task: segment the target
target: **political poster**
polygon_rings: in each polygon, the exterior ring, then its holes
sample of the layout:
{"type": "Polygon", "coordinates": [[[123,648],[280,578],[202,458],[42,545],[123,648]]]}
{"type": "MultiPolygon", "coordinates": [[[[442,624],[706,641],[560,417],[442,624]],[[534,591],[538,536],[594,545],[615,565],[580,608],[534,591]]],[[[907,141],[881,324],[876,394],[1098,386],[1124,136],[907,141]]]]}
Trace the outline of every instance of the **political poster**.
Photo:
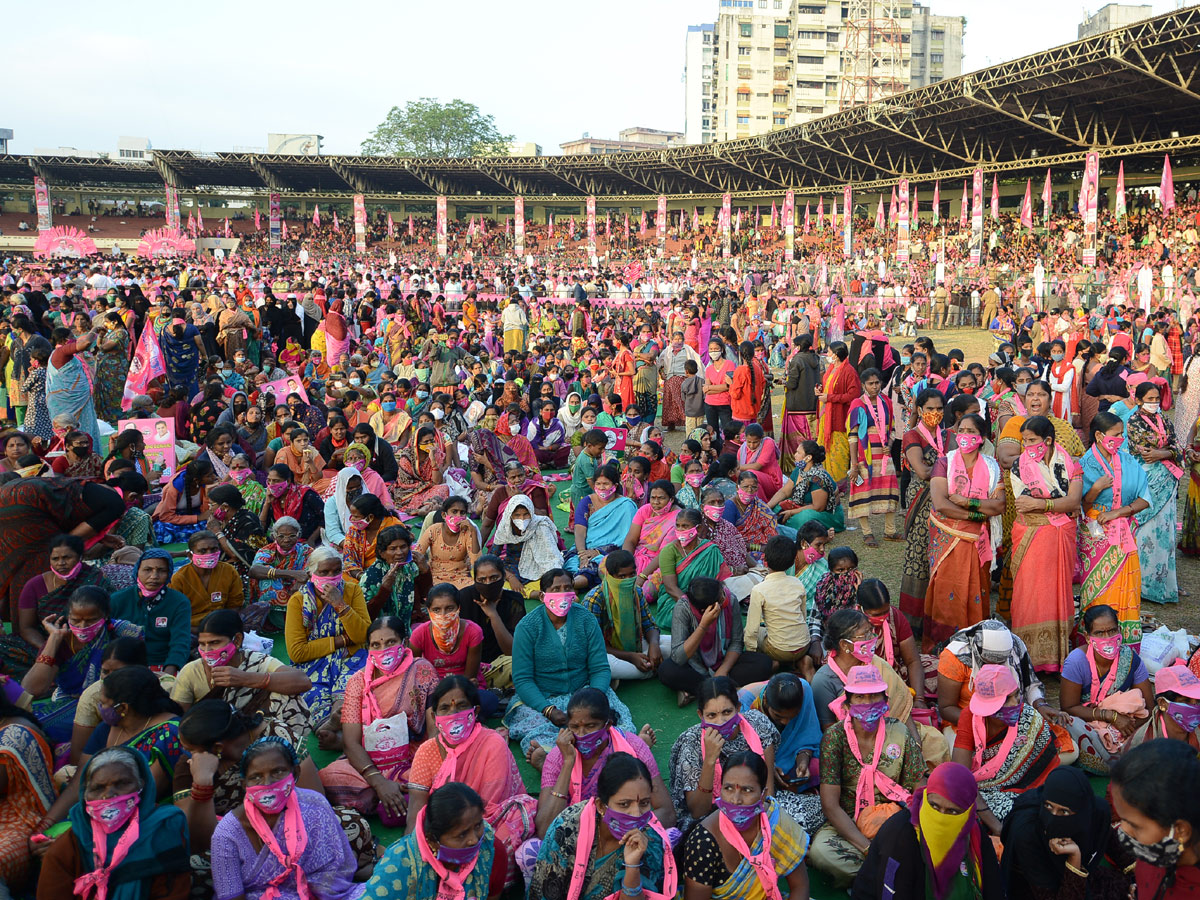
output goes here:
{"type": "Polygon", "coordinates": [[[169,477],[176,472],[175,433],[175,423],[173,419],[153,418],[145,419],[139,418],[121,422],[119,431],[136,429],[143,435],[145,442],[145,458],[153,471],[169,477]]]}
{"type": "Polygon", "coordinates": [[[310,402],[302,380],[298,377],[294,376],[264,383],[261,388],[261,392],[272,393],[276,400],[276,405],[285,404],[288,396],[294,393],[299,395],[306,405],[310,402]]]}

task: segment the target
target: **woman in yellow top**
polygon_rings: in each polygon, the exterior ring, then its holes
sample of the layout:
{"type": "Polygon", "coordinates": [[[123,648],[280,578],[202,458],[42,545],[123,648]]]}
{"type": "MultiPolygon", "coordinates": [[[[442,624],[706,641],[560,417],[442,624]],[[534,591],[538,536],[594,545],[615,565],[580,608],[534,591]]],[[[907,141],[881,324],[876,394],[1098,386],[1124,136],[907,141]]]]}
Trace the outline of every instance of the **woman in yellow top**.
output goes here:
{"type": "Polygon", "coordinates": [[[288,655],[293,664],[308,675],[313,686],[304,696],[315,723],[329,716],[334,694],[342,694],[350,676],[364,667],[366,660],[365,644],[370,619],[359,582],[343,578],[341,556],[334,548],[320,547],[313,551],[306,566],[310,579],[288,602],[285,630],[288,655]]]}

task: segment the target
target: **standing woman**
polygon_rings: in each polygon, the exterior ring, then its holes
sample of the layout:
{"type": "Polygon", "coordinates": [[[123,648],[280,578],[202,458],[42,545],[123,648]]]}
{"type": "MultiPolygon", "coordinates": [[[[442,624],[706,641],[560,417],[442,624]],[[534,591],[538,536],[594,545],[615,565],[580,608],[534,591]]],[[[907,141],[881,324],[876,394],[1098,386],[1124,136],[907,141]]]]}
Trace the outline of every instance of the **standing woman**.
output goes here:
{"type": "Polygon", "coordinates": [[[195,325],[190,324],[180,317],[172,320],[169,326],[160,332],[162,354],[168,382],[172,388],[181,388],[185,393],[185,398],[190,401],[199,391],[198,379],[200,360],[208,355],[200,332],[195,325]]]}
{"type": "Polygon", "coordinates": [[[98,339],[98,359],[96,371],[97,387],[96,392],[97,416],[105,422],[115,423],[121,412],[121,402],[129,366],[129,350],[130,336],[119,313],[111,311],[104,316],[105,334],[98,339]]]}
{"type": "Polygon", "coordinates": [[[1173,425],[1168,417],[1161,412],[1159,386],[1152,382],[1145,382],[1137,386],[1135,394],[1138,406],[1126,423],[1126,433],[1131,452],[1141,459],[1146,470],[1151,504],[1137,515],[1137,552],[1142,564],[1142,599],[1157,603],[1174,603],[1188,592],[1178,589],[1175,557],[1177,538],[1176,526],[1178,485],[1182,472],[1178,463],[1182,459],[1173,425]]]}
{"type": "Polygon", "coordinates": [[[227,361],[232,362],[236,351],[245,349],[250,329],[254,329],[254,324],[244,311],[238,308],[236,300],[231,297],[225,297],[223,301],[224,309],[219,313],[217,342],[220,346],[227,361]]]}
{"type": "Polygon", "coordinates": [[[51,352],[51,345],[43,336],[35,335],[25,344],[25,352],[27,360],[27,372],[22,383],[25,405],[22,424],[28,434],[39,437],[48,442],[54,437],[51,418],[46,401],[46,387],[47,367],[51,352]]]}
{"type": "Polygon", "coordinates": [[[883,514],[885,518],[885,540],[898,541],[903,540],[896,530],[894,512],[898,505],[898,483],[891,459],[890,448],[893,415],[891,404],[881,393],[882,375],[876,368],[867,368],[859,376],[864,393],[850,405],[847,421],[848,449],[850,462],[848,476],[850,483],[848,497],[849,517],[858,521],[866,547],[877,548],[878,542],[871,531],[870,514],[883,514]]]}
{"type": "Polygon", "coordinates": [[[623,409],[634,405],[633,377],[635,373],[635,359],[630,349],[631,337],[628,333],[621,333],[616,336],[617,351],[613,364],[613,374],[616,380],[614,390],[620,397],[623,409]]]}
{"type": "Polygon", "coordinates": [[[787,362],[786,391],[781,425],[782,445],[782,465],[789,468],[797,458],[800,442],[812,439],[816,430],[817,391],[820,386],[820,364],[818,356],[812,348],[813,339],[811,334],[803,334],[794,339],[795,350],[787,362]]]}
{"type": "Polygon", "coordinates": [[[919,393],[914,402],[918,420],[916,427],[906,432],[902,439],[903,464],[910,474],[903,499],[905,512],[905,547],[899,609],[908,617],[910,625],[918,626],[924,616],[925,600],[929,579],[930,514],[932,507],[930,481],[935,462],[947,452],[942,427],[945,399],[937,388],[926,388],[919,393]]]}
{"type": "Polygon", "coordinates": [[[730,403],[730,391],[732,376],[736,367],[735,363],[726,358],[724,343],[720,338],[713,338],[708,345],[709,363],[704,370],[704,384],[703,391],[708,425],[720,434],[732,423],[732,415],[730,403]]]}
{"type": "Polygon", "coordinates": [[[88,434],[96,447],[100,443],[94,399],[94,377],[81,355],[94,345],[97,335],[93,330],[76,340],[69,329],[60,327],[52,332],[53,349],[47,369],[46,396],[48,412],[52,420],[61,415],[70,417],[78,429],[88,434]]]}
{"type": "Polygon", "coordinates": [[[730,389],[731,414],[734,420],[746,425],[757,422],[762,404],[764,386],[766,382],[766,369],[755,357],[755,345],[748,341],[743,341],[738,347],[740,363],[734,371],[730,389]]]}
{"type": "MultiPolygon", "coordinates": [[[[1069,648],[1068,636],[1075,616],[1072,584],[1077,558],[1075,514],[1080,510],[1082,491],[1082,471],[1078,463],[1056,444],[1054,427],[1045,416],[1033,416],[1024,421],[1021,432],[1023,450],[1010,471],[1017,515],[1012,532],[1012,569],[1014,576],[1012,611],[1012,630],[1024,641],[1036,671],[1058,672],[1069,648]]],[[[1172,526],[1171,545],[1173,551],[1175,533],[1172,526]]]]}
{"type": "Polygon", "coordinates": [[[828,367],[821,390],[817,395],[822,404],[820,424],[820,440],[826,451],[827,470],[839,484],[845,481],[850,463],[847,423],[850,406],[862,393],[862,386],[857,372],[848,360],[849,350],[845,344],[839,341],[830,345],[828,367]]]}
{"type": "Polygon", "coordinates": [[[1142,594],[1142,571],[1133,530],[1134,516],[1149,507],[1152,499],[1146,472],[1139,461],[1125,447],[1124,427],[1119,418],[1109,411],[1094,415],[1090,425],[1091,449],[1082,457],[1083,487],[1082,509],[1088,520],[1080,532],[1078,546],[1083,580],[1080,589],[1080,615],[1097,605],[1112,607],[1116,612],[1123,641],[1136,647],[1140,644],[1142,633],[1140,610],[1142,594]]]}

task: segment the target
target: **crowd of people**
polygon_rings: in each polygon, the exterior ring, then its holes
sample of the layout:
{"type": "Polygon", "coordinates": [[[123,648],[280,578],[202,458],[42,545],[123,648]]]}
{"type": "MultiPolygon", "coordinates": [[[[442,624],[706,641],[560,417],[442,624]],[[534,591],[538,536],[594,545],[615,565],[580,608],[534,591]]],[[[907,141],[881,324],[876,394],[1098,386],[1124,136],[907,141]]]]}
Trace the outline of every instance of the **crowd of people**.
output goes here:
{"type": "Polygon", "coordinates": [[[704,226],[675,267],[589,265],[576,246],[534,234],[543,263],[510,257],[500,225],[455,230],[455,255],[431,260],[427,222],[404,244],[356,257],[315,225],[275,256],[249,239],[243,256],[148,263],[4,260],[0,272],[0,588],[0,896],[119,898],[498,897],[507,891],[558,900],[809,897],[809,870],[855,898],[1066,897],[1189,897],[1200,887],[1200,656],[1151,667],[1141,657],[1143,602],[1178,603],[1177,555],[1200,555],[1200,324],[1193,316],[1199,210],[1193,204],[1102,218],[1099,278],[1079,264],[1067,214],[1037,239],[1003,221],[977,273],[964,268],[961,241],[924,241],[903,281],[875,266],[886,240],[865,229],[850,264],[833,266],[834,236],[814,234],[796,264],[773,264],[772,229],[757,228],[733,270],[704,226]],[[680,734],[659,734],[620,686],[645,679],[698,718],[680,734]],[[954,322],[988,330],[989,352],[964,354],[941,332],[949,297],[967,298],[954,322]],[[165,458],[131,420],[171,436],[165,458]],[[520,759],[540,774],[540,790],[526,789],[520,759]],[[1110,779],[1106,798],[1095,796],[1088,775],[1110,779]]]}

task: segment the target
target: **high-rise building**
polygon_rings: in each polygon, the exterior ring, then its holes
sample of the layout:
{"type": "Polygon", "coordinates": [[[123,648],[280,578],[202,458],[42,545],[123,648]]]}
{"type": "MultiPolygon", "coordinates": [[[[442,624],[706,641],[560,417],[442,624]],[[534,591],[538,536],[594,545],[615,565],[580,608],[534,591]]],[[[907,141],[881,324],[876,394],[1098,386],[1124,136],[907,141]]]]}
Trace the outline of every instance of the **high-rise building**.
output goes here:
{"type": "Polygon", "coordinates": [[[714,136],[718,142],[760,134],[790,124],[792,103],[792,56],[789,0],[719,0],[719,15],[715,30],[713,60],[716,76],[714,136]]]}
{"type": "Polygon", "coordinates": [[[791,4],[792,41],[791,45],[794,68],[792,108],[788,124],[798,124],[838,110],[842,61],[843,26],[846,3],[842,0],[795,0],[791,4]]]}
{"type": "Polygon", "coordinates": [[[874,102],[907,90],[911,76],[912,0],[847,0],[842,33],[841,76],[839,87],[839,110],[874,102]]]}
{"type": "Polygon", "coordinates": [[[685,95],[685,132],[687,144],[709,143],[714,139],[713,117],[714,77],[713,54],[716,27],[713,23],[688,26],[685,44],[685,68],[684,73],[685,95]]]}
{"type": "Polygon", "coordinates": [[[963,43],[966,21],[965,17],[933,15],[929,8],[914,1],[912,11],[912,39],[910,88],[924,87],[945,79],[962,75],[963,43]]]}
{"type": "Polygon", "coordinates": [[[1153,15],[1153,7],[1147,4],[1140,5],[1116,3],[1109,3],[1094,13],[1086,16],[1078,27],[1078,39],[1084,39],[1149,18],[1153,15]]]}

